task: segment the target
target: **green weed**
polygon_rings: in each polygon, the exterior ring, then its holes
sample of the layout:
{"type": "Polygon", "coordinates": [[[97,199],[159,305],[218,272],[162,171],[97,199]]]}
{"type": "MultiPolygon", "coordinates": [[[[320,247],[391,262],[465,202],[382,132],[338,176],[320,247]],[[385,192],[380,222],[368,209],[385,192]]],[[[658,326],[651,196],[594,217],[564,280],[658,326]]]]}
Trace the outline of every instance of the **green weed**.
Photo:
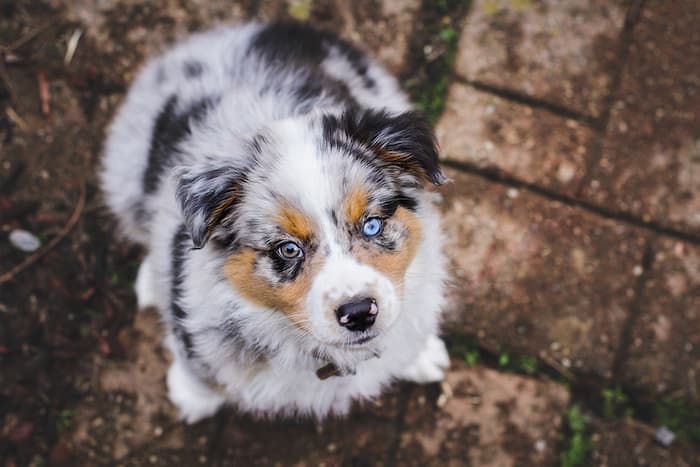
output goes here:
{"type": "Polygon", "coordinates": [[[570,437],[566,441],[565,450],[562,455],[561,464],[562,467],[578,467],[587,465],[587,461],[594,446],[588,430],[589,419],[582,414],[579,407],[575,405],[570,408],[566,414],[567,425],[571,433],[570,437]]]}

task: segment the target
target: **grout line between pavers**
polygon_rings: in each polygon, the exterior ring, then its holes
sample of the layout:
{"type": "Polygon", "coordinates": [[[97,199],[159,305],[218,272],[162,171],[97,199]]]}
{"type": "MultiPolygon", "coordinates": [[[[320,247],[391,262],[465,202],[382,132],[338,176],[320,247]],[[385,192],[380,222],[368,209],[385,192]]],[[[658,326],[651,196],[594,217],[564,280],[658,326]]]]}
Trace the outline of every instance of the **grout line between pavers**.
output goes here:
{"type": "MultiPolygon", "coordinates": [[[[616,66],[613,72],[608,93],[603,101],[601,114],[597,121],[597,129],[605,135],[608,126],[613,105],[620,88],[623,74],[626,68],[629,51],[632,42],[634,29],[638,22],[646,0],[633,0],[633,1],[626,13],[624,23],[618,39],[617,59],[616,66]]],[[[590,178],[594,170],[599,164],[602,157],[602,141],[597,139],[590,151],[590,155],[586,159],[584,174],[574,192],[578,198],[590,181],[590,178]]]]}
{"type": "Polygon", "coordinates": [[[555,115],[568,119],[577,121],[590,127],[596,130],[601,130],[601,123],[600,119],[574,110],[564,106],[509,89],[492,85],[476,80],[470,80],[455,72],[454,71],[452,78],[455,82],[472,87],[478,91],[494,95],[503,99],[530,107],[547,111],[555,115]]]}
{"type": "Polygon", "coordinates": [[[229,408],[224,410],[217,415],[216,427],[208,445],[206,450],[208,459],[208,465],[217,466],[222,465],[224,452],[221,448],[224,433],[226,433],[226,429],[231,420],[232,416],[231,409],[229,408]]]}
{"type": "Polygon", "coordinates": [[[394,420],[394,437],[386,452],[386,466],[389,467],[396,465],[397,455],[400,448],[401,436],[403,434],[405,427],[405,421],[408,403],[413,391],[413,387],[410,387],[400,392],[397,410],[397,414],[394,420]]]}
{"type": "Polygon", "coordinates": [[[612,366],[612,381],[622,381],[623,371],[629,353],[629,349],[632,343],[632,338],[633,330],[641,313],[641,308],[643,296],[655,261],[655,244],[658,238],[657,236],[653,236],[646,242],[644,253],[642,260],[642,273],[639,277],[635,286],[634,295],[628,309],[627,317],[620,334],[618,341],[618,347],[615,353],[612,366]]]}
{"type": "Polygon", "coordinates": [[[563,194],[520,179],[495,168],[488,168],[480,167],[472,163],[454,160],[449,158],[440,160],[442,165],[464,173],[470,174],[506,186],[522,189],[550,200],[569,206],[582,209],[599,217],[614,220],[658,234],[667,236],[690,243],[694,245],[700,246],[700,236],[688,233],[678,229],[664,225],[656,221],[647,221],[631,214],[606,208],[577,198],[573,196],[563,194]]]}

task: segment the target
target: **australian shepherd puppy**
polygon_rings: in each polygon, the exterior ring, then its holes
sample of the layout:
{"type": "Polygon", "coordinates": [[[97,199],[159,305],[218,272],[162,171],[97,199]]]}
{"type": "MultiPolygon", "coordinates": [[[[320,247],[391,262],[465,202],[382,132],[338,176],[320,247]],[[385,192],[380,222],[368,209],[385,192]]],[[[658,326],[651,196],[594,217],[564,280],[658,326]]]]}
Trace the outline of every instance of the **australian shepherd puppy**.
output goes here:
{"type": "Polygon", "coordinates": [[[294,24],[246,24],[196,35],[146,64],[134,82],[109,132],[101,177],[105,198],[126,237],[148,250],[135,283],[140,307],[155,306],[162,314],[173,359],[167,378],[169,397],[189,423],[210,415],[227,402],[251,413],[322,416],[347,413],[353,400],[375,397],[391,380],[440,381],[449,362],[443,341],[437,336],[446,266],[441,249],[441,231],[431,186],[443,183],[433,134],[424,120],[415,113],[393,77],[353,46],[329,33],[294,24]]]}

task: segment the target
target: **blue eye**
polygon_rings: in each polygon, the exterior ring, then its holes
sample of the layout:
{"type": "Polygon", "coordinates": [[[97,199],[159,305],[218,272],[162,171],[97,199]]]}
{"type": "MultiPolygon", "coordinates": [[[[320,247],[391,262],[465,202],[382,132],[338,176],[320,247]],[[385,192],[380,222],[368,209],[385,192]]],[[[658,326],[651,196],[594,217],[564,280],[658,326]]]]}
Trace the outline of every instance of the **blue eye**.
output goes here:
{"type": "Polygon", "coordinates": [[[276,253],[280,258],[288,260],[297,259],[303,257],[303,250],[296,243],[289,241],[290,242],[285,242],[279,245],[276,250],[276,253]]]}
{"type": "Polygon", "coordinates": [[[382,225],[382,221],[376,217],[368,218],[363,225],[362,231],[364,236],[369,238],[377,235],[381,231],[382,225]]]}

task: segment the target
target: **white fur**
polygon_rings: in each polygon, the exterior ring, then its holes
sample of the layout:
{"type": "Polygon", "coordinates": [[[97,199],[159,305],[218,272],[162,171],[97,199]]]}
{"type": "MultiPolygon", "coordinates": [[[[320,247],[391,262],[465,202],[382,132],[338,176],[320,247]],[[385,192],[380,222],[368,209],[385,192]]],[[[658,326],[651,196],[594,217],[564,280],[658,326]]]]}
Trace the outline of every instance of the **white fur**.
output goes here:
{"type": "MultiPolygon", "coordinates": [[[[106,144],[102,183],[107,203],[119,220],[121,230],[128,238],[147,247],[149,253],[139,271],[136,287],[140,307],[157,306],[164,316],[168,345],[175,359],[168,374],[169,396],[188,423],[212,415],[224,402],[257,414],[306,414],[321,417],[333,413],[347,413],[353,401],[375,397],[396,377],[421,382],[440,381],[449,362],[443,343],[437,336],[446,266],[441,250],[440,220],[429,193],[416,194],[420,201],[417,213],[422,229],[422,239],[401,287],[344,251],[327,215],[328,209],[341,203],[337,182],[326,175],[341,171],[349,182],[362,179],[363,169],[318,152],[317,131],[311,122],[316,112],[337,113],[343,110],[332,105],[300,115],[291,96],[283,93],[261,94],[260,90],[271,78],[292,85],[300,79],[295,71],[281,77],[245,53],[251,38],[264,26],[253,24],[229,27],[197,35],[147,64],[139,75],[115,119],[106,144]],[[226,257],[208,243],[201,249],[188,251],[182,265],[182,295],[176,302],[188,312],[180,324],[171,310],[173,274],[172,238],[183,222],[183,214],[176,200],[177,173],[195,173],[203,167],[239,167],[246,163],[247,140],[260,131],[269,136],[278,150],[274,164],[267,168],[264,182],[255,183],[260,174],[252,174],[251,189],[244,194],[239,218],[231,220],[236,228],[245,228],[243,218],[272,214],[278,200],[270,196],[270,186],[282,191],[320,226],[322,244],[329,253],[305,300],[309,322],[307,329],[299,329],[284,314],[244,300],[222,273],[226,257]],[[176,93],[180,108],[214,92],[221,102],[203,122],[192,124],[192,136],[183,142],[179,164],[185,168],[164,173],[156,193],[144,195],[142,184],[155,119],[169,96],[176,93]],[[358,347],[335,346],[350,333],[336,324],[332,310],[345,301],[360,295],[375,297],[380,311],[373,329],[380,336],[358,347]],[[197,79],[186,79],[179,70],[188,58],[204,63],[207,72],[197,79]],[[172,331],[179,324],[190,333],[198,358],[188,359],[182,343],[172,331]],[[320,381],[315,371],[330,360],[348,374],[320,381]],[[234,321],[242,345],[235,344],[223,331],[234,321]],[[241,352],[241,348],[270,349],[263,360],[241,352]],[[134,213],[134,206],[143,206],[148,215],[140,220],[134,213]],[[313,355],[320,345],[324,358],[313,355]]],[[[343,57],[333,53],[322,65],[329,75],[345,82],[353,97],[364,107],[403,113],[411,107],[394,78],[372,61],[367,72],[377,85],[368,90],[343,57]]]]}

